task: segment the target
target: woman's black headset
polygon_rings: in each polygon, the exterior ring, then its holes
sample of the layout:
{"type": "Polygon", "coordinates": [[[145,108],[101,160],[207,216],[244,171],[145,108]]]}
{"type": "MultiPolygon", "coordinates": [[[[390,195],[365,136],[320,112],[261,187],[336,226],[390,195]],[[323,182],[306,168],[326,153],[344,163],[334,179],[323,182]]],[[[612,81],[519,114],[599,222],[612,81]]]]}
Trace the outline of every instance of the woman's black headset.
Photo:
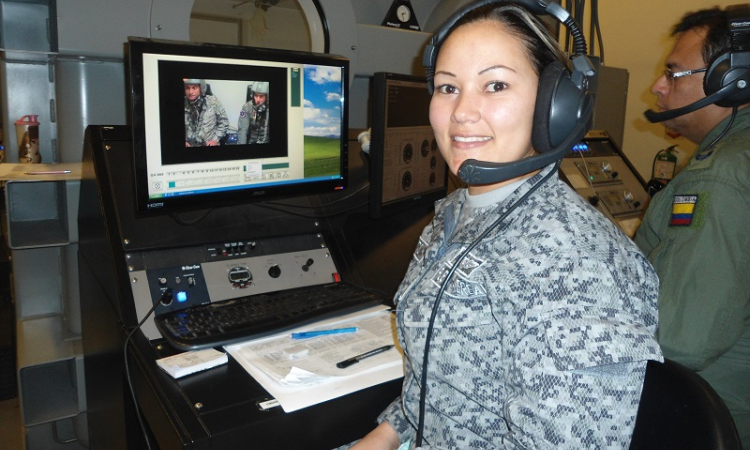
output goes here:
{"type": "Polygon", "coordinates": [[[587,49],[585,38],[570,13],[557,3],[540,0],[517,0],[511,1],[481,0],[468,5],[454,13],[434,35],[425,49],[423,59],[428,81],[428,89],[432,95],[434,88],[433,77],[440,47],[458,21],[468,13],[480,7],[491,4],[512,3],[524,8],[537,15],[551,15],[569,30],[573,38],[572,72],[559,61],[545,67],[540,75],[539,85],[536,102],[532,135],[532,146],[540,154],[509,163],[498,163],[467,160],[459,169],[459,178],[469,185],[498,183],[532,172],[561,159],[584,137],[591,125],[594,106],[593,94],[588,90],[592,78],[596,76],[596,71],[586,55],[587,49]]]}

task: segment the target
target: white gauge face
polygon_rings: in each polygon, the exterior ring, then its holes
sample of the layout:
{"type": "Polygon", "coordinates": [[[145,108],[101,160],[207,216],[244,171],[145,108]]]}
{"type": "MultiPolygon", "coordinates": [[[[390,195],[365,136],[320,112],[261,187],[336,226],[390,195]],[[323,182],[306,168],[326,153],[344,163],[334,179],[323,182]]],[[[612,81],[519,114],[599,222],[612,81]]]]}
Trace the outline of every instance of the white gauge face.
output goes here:
{"type": "Polygon", "coordinates": [[[410,20],[411,16],[411,12],[409,8],[409,7],[402,5],[397,8],[397,15],[400,21],[403,22],[407,22],[410,20]]]}

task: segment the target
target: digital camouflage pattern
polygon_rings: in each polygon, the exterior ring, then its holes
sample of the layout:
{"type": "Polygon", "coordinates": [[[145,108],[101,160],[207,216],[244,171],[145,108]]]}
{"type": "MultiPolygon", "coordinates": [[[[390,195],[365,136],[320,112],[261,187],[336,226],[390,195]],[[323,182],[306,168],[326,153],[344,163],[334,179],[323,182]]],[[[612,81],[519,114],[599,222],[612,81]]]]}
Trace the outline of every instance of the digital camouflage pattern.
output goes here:
{"type": "MultiPolygon", "coordinates": [[[[640,398],[647,359],[662,360],[656,339],[658,279],[650,264],[629,238],[554,175],[513,212],[462,260],[443,295],[431,342],[423,449],[628,449],[640,398]]],[[[508,198],[487,206],[473,206],[466,199],[466,190],[457,190],[437,205],[435,219],[424,230],[407,273],[396,295],[399,340],[407,355],[403,394],[378,419],[389,422],[399,433],[402,443],[413,438],[418,420],[419,387],[428,320],[440,286],[459,255],[510,206],[554,167],[550,166],[521,184],[508,198]]]]}
{"type": "Polygon", "coordinates": [[[218,142],[224,137],[228,130],[229,126],[229,121],[224,108],[219,100],[213,95],[201,95],[195,102],[191,103],[186,99],[184,101],[186,142],[194,147],[206,146],[209,141],[213,140],[218,142]]]}

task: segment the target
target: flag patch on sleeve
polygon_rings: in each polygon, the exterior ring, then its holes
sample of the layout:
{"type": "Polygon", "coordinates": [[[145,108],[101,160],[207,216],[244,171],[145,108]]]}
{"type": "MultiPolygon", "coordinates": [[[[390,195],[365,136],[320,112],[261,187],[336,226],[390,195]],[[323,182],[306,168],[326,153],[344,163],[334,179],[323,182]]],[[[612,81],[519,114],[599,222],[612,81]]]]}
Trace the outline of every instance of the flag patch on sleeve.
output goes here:
{"type": "Polygon", "coordinates": [[[675,195],[673,200],[672,213],[670,221],[670,226],[690,226],[693,222],[694,216],[696,212],[696,206],[698,202],[698,195],[675,195]]]}

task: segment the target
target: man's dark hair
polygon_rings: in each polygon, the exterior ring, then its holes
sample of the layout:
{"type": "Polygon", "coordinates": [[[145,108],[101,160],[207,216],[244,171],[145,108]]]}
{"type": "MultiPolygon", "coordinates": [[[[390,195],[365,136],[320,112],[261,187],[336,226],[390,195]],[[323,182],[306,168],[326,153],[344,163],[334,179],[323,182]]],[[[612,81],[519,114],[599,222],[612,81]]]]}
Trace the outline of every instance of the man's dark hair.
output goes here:
{"type": "Polygon", "coordinates": [[[728,28],[726,12],[717,7],[713,7],[688,13],[675,25],[672,31],[672,36],[674,37],[686,31],[698,28],[702,28],[706,30],[706,36],[703,43],[702,56],[705,63],[709,64],[715,57],[731,48],[731,33],[728,28]]]}

